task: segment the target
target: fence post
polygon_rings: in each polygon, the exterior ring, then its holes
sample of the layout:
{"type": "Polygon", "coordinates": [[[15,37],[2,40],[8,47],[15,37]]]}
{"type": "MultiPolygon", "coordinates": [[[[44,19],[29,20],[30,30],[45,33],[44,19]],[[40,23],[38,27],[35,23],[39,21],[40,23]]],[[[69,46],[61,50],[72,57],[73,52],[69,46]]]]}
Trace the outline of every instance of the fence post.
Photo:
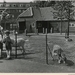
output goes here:
{"type": "Polygon", "coordinates": [[[38,36],[38,29],[36,29],[36,32],[38,36]]]}
{"type": "Polygon", "coordinates": [[[47,27],[46,29],[46,62],[48,65],[48,55],[47,44],[47,27]]]}
{"type": "Polygon", "coordinates": [[[1,47],[2,45],[1,52],[1,57],[2,59],[2,55],[3,47],[3,42],[2,44],[1,47]]]}
{"type": "Polygon", "coordinates": [[[50,31],[52,34],[52,27],[50,31]]]}
{"type": "Polygon", "coordinates": [[[0,49],[0,60],[2,57],[2,51],[0,49]]]}
{"type": "Polygon", "coordinates": [[[15,58],[17,58],[17,32],[15,32],[15,46],[16,44],[15,49],[15,58]]]}
{"type": "Polygon", "coordinates": [[[25,34],[27,37],[27,29],[25,29],[25,34]]]}
{"type": "Polygon", "coordinates": [[[43,29],[43,35],[45,32],[43,27],[43,29]]]}

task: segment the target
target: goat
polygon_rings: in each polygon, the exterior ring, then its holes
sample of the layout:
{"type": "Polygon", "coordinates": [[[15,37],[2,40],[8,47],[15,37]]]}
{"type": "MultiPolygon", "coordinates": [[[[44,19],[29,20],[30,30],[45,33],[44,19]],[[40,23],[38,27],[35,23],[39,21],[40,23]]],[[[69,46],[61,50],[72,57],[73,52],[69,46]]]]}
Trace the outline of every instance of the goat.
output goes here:
{"type": "MultiPolygon", "coordinates": [[[[16,47],[23,48],[21,50],[24,56],[25,52],[25,47],[24,47],[26,42],[30,40],[25,40],[22,38],[17,38],[17,43],[16,41],[13,37],[13,40],[11,37],[11,45],[12,47],[16,47]]],[[[11,51],[12,53],[12,50],[11,51]]]]}
{"type": "Polygon", "coordinates": [[[23,48],[21,50],[24,54],[25,52],[25,47],[24,47],[26,42],[30,40],[25,40],[22,38],[17,38],[17,45],[15,39],[11,39],[12,45],[12,47],[17,47],[15,46],[23,48]]]}

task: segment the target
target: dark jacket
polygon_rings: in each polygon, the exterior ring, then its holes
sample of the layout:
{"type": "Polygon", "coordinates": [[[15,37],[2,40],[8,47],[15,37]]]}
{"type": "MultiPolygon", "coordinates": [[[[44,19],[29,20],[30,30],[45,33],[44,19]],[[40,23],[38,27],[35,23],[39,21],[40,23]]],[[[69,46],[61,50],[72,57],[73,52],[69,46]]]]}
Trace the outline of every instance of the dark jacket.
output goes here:
{"type": "Polygon", "coordinates": [[[11,38],[8,36],[4,38],[3,43],[5,43],[6,48],[7,50],[11,50],[12,48],[11,43],[12,45],[11,38]]]}

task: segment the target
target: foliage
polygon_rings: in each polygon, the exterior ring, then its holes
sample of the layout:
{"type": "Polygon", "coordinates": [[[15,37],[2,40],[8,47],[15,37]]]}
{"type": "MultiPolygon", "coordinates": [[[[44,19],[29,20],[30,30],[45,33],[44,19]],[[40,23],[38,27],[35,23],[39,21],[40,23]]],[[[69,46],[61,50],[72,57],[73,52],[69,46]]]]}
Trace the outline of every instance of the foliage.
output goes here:
{"type": "Polygon", "coordinates": [[[70,15],[70,14],[73,15],[70,13],[73,13],[74,10],[71,9],[73,6],[71,2],[72,1],[56,1],[55,5],[54,5],[53,9],[57,11],[52,13],[54,14],[54,18],[61,19],[73,19],[72,15],[71,18],[70,15]]]}
{"type": "Polygon", "coordinates": [[[2,13],[1,16],[1,21],[4,20],[9,20],[11,17],[11,15],[7,13],[6,9],[7,10],[6,8],[2,13]]]}
{"type": "Polygon", "coordinates": [[[37,0],[39,1],[34,1],[36,7],[46,7],[53,6],[55,3],[55,1],[43,1],[37,0]]]}

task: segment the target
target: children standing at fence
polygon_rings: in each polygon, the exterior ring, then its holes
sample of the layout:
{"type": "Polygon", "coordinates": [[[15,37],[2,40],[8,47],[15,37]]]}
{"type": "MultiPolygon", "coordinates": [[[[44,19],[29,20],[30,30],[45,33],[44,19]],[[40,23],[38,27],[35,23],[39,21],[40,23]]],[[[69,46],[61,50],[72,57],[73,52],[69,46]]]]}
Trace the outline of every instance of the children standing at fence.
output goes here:
{"type": "Polygon", "coordinates": [[[7,56],[7,59],[11,58],[10,57],[11,52],[12,48],[11,43],[12,45],[11,39],[9,35],[10,34],[9,30],[6,30],[5,35],[6,33],[6,37],[4,37],[3,41],[5,44],[7,56]]]}

